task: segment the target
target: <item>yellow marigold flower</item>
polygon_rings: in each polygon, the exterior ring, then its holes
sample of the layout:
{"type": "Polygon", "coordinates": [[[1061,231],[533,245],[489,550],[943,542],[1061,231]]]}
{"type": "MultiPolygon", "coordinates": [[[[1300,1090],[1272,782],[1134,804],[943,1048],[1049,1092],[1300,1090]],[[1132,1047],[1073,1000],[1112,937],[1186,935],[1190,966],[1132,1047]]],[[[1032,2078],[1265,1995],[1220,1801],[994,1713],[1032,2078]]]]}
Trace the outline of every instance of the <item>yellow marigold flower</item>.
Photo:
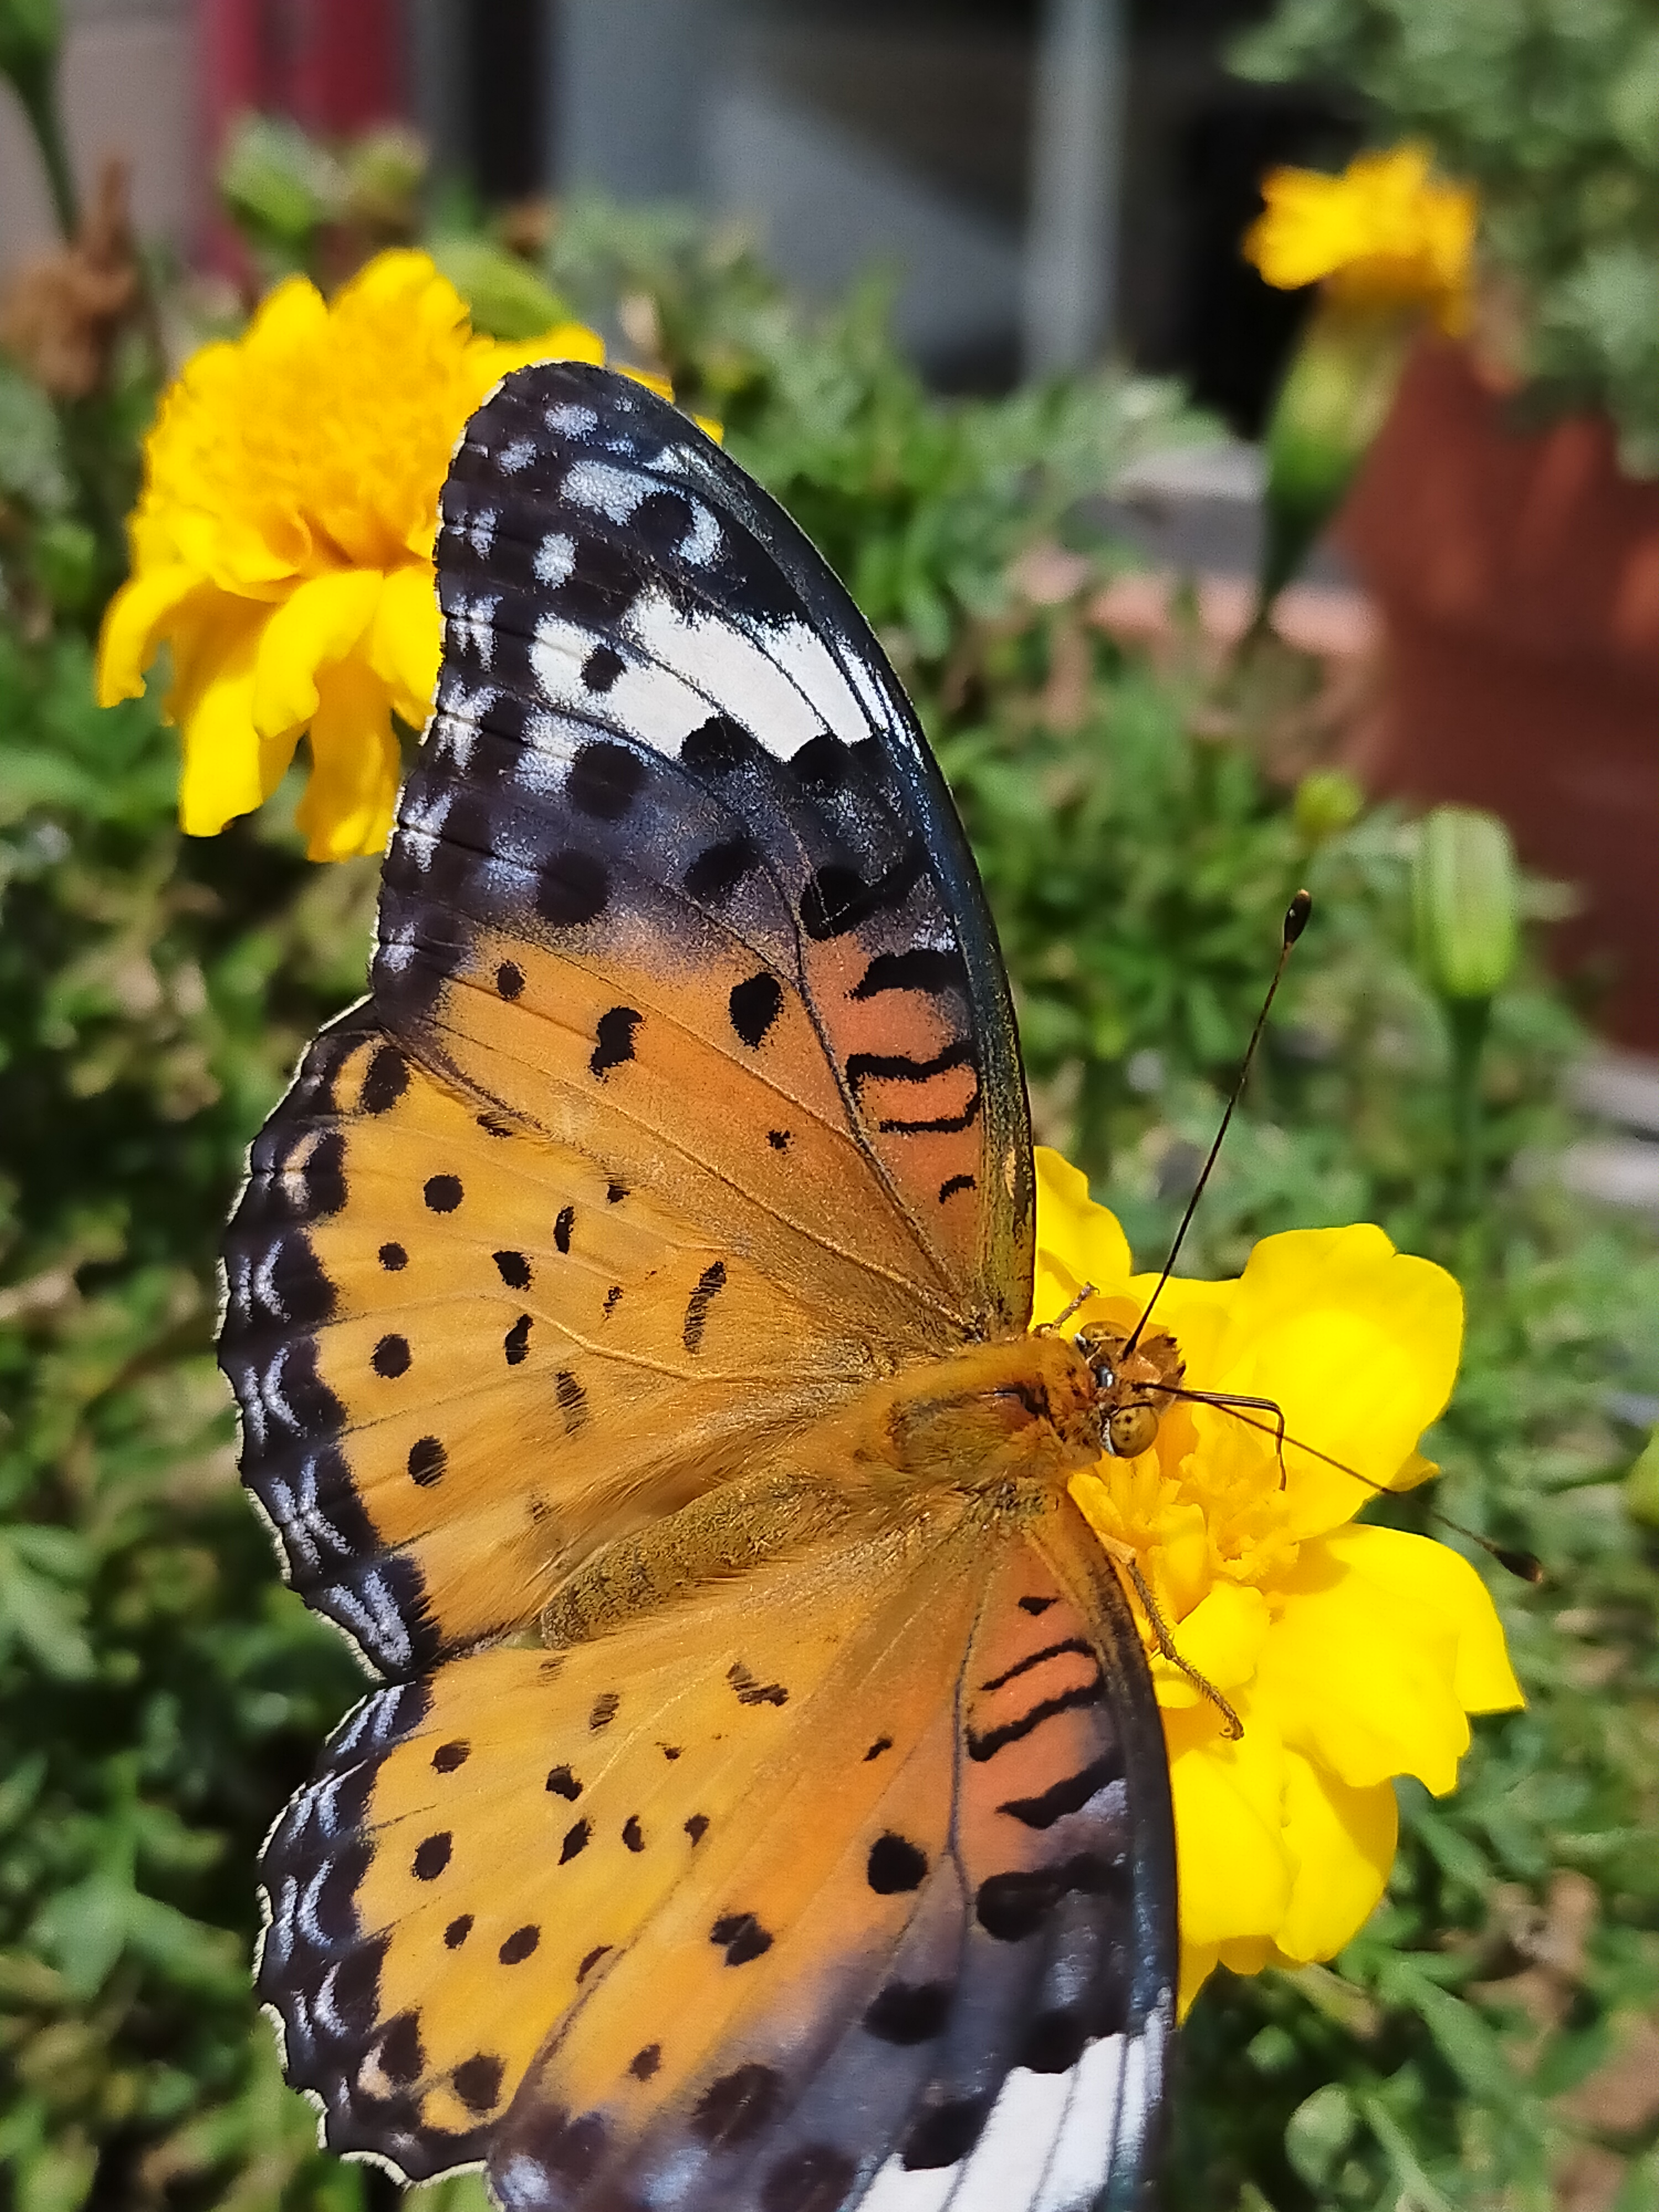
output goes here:
{"type": "Polygon", "coordinates": [[[1245,236],[1243,250],[1270,285],[1289,290],[1324,280],[1328,295],[1354,306],[1392,307],[1421,306],[1454,335],[1467,325],[1471,264],[1478,212],[1477,195],[1468,186],[1432,181],[1431,153],[1420,143],[1408,141],[1385,153],[1359,155],[1340,177],[1296,167],[1276,167],[1262,182],[1266,209],[1245,236]]]}
{"type": "MultiPolygon", "coordinates": [[[[1372,1490],[1313,1454],[1341,1462],[1376,1484],[1406,1488],[1434,1471],[1416,1444],[1449,1397],[1461,1346],[1462,1308],[1457,1284],[1436,1265],[1397,1252],[1379,1228],[1362,1225],[1265,1238],[1237,1281],[1170,1280],[1158,1302],[1156,1325],[1172,1334],[1187,1364],[1186,1388],[1270,1399],[1282,1407],[1289,1437],[1283,1480],[1273,1437],[1220,1407],[1171,1401],[1152,1449],[1133,1459],[1105,1458],[1073,1484],[1073,1495],[1097,1533],[1133,1550],[1181,1655],[1237,1707],[1244,1735],[1231,1741],[1218,1710],[1146,1640],[1169,1750],[1177,1839],[1183,2009],[1218,1961],[1243,1973],[1330,1957],[1356,1932],[1381,1896],[1397,1842],[1394,1776],[1413,1774],[1438,1795],[1450,1790],[1470,1738],[1468,1716],[1521,1705],[1496,1611],[1480,1578],[1458,1553],[1426,1538],[1351,1522],[1372,1490]]],[[[1085,1178],[1056,1154],[1039,1148],[1036,1318],[1053,1319],[1090,1283],[1095,1285],[1076,1325],[1133,1326],[1157,1278],[1132,1275],[1128,1246],[1114,1216],[1090,1200],[1085,1178]]]]}
{"type": "Polygon", "coordinates": [[[305,277],[290,278],[268,295],[241,338],[201,349],[164,396],[146,447],[145,486],[131,522],[132,575],[110,604],[100,646],[99,695],[106,705],[143,690],[144,671],[164,641],[173,651],[167,712],[184,733],[180,822],[189,834],[210,836],[271,795],[307,730],[313,772],[298,814],[313,860],[382,850],[391,827],[399,766],[392,714],[419,729],[430,706],[441,648],[432,563],[440,488],[464,423],[501,375],[544,358],[603,359],[602,341],[574,323],[514,344],[474,334],[461,296],[422,252],[398,250],[377,256],[329,303],[305,277]]]}

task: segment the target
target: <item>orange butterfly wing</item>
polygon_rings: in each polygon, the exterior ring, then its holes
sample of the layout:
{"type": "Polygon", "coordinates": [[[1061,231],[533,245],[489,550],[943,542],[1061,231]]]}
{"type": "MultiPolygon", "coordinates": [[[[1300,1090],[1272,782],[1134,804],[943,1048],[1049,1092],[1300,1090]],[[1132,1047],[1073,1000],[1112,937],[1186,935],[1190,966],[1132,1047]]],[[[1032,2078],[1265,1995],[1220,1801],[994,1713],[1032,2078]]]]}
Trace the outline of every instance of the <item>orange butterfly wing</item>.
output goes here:
{"type": "Polygon", "coordinates": [[[321,2098],[332,2145],[385,2154],[414,2179],[480,2154],[509,2208],[658,2203],[664,2175],[680,2212],[810,2212],[849,2202],[969,2204],[1054,2212],[1091,2202],[1103,2172],[1143,2171],[1169,2027],[1170,1873],[1141,1844],[1164,1786],[1156,1717],[1129,1671],[1139,1644],[1115,1584],[1069,1504],[1015,1537],[992,1538],[971,1518],[936,1534],[921,1561],[890,1539],[761,1571],[568,1653],[495,1650],[453,1662],[425,1684],[384,1690],[352,1717],[270,1841],[264,1868],[271,1911],[261,1984],[283,2017],[290,2076],[321,2098]]]}

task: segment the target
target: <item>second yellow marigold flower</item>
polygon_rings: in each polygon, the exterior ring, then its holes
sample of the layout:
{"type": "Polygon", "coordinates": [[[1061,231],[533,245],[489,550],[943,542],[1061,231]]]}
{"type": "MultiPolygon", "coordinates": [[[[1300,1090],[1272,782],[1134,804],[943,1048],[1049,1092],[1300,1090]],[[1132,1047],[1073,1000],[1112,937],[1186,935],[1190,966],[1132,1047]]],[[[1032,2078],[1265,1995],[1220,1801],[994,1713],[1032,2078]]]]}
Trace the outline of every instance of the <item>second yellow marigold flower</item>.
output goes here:
{"type": "MultiPolygon", "coordinates": [[[[1155,1649],[1150,1625],[1142,1621],[1170,1757],[1177,1848],[1183,2008],[1218,1962],[1243,1972],[1332,1957],[1358,1929],[1381,1897],[1397,1842],[1394,1776],[1413,1774],[1437,1794],[1452,1790],[1470,1739],[1468,1716],[1522,1703],[1492,1601],[1472,1565],[1443,1544],[1352,1519],[1378,1486],[1403,1489],[1435,1471],[1416,1451],[1419,1435],[1445,1407],[1456,1370],[1462,1325],[1462,1294],[1444,1270],[1395,1250],[1380,1228],[1362,1224],[1264,1238],[1236,1282],[1170,1279],[1158,1299],[1156,1326],[1175,1336],[1193,1389],[1271,1399],[1283,1410],[1289,1438],[1281,1472],[1269,1419],[1172,1400],[1152,1449],[1133,1459],[1105,1457],[1072,1485],[1080,1510],[1110,1545],[1131,1547],[1182,1656],[1229,1699],[1244,1723],[1242,1739],[1230,1740],[1217,1709],[1155,1649]]],[[[1157,1279],[1132,1273],[1129,1249],[1115,1217],[1090,1200],[1085,1177],[1057,1155],[1039,1148],[1036,1314],[1039,1323],[1063,1311],[1087,1282],[1096,1287],[1075,1323],[1132,1327],[1157,1279]]]]}
{"type": "Polygon", "coordinates": [[[418,730],[429,708],[441,649],[432,564],[440,487],[466,419],[503,374],[532,360],[604,358],[599,337],[574,323],[510,345],[474,333],[462,297],[422,252],[398,251],[377,256],[329,303],[305,277],[289,279],[265,300],[242,338],[203,348],[166,394],[146,447],[145,487],[131,520],[132,574],[109,607],[100,647],[100,697],[106,705],[142,691],[145,670],[164,643],[173,654],[167,712],[184,734],[180,821],[188,834],[210,836],[271,795],[307,732],[313,772],[298,813],[313,860],[382,850],[391,826],[400,764],[392,716],[418,730]]]}

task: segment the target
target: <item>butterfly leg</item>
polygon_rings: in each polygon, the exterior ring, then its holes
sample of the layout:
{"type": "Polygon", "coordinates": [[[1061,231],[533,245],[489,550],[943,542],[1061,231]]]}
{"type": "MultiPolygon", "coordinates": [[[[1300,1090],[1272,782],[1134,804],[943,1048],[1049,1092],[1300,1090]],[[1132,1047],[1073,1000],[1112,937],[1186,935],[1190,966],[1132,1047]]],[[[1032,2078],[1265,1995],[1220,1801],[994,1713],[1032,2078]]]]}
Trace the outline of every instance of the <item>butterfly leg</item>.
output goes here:
{"type": "Polygon", "coordinates": [[[1143,1607],[1161,1656],[1175,1667],[1222,1714],[1227,1735],[1237,1741],[1244,1733],[1243,1720],[1225,1696],[1186,1659],[1178,1650],[1132,1547],[1095,1529],[1095,1537],[1130,1582],[1143,1607]]]}

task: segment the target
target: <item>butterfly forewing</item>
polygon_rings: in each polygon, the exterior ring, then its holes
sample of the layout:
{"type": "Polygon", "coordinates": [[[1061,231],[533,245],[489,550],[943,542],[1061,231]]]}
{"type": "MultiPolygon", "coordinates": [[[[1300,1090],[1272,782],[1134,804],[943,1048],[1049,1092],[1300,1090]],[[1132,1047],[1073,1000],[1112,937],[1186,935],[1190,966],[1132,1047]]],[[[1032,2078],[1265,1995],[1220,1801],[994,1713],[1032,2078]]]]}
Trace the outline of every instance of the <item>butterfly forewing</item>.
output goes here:
{"type": "MultiPolygon", "coordinates": [[[[892,1263],[927,1307],[942,1306],[975,1333],[1022,1327],[1028,1315],[1031,1221],[1028,1133],[1016,1044],[1001,966],[971,863],[947,796],[879,645],[811,547],[782,514],[685,417],[640,386],[568,363],[518,372],[472,421],[444,495],[438,574],[446,619],[446,672],[421,769],[411,780],[390,866],[376,982],[386,1019],[477,1076],[467,994],[498,997],[505,938],[527,939],[552,957],[515,1003],[562,1012],[574,972],[595,995],[594,1016],[613,1012],[605,1054],[696,1053],[684,1068],[674,1172],[713,1176],[758,1206],[811,1219],[855,1188],[870,1257],[897,1240],[892,1263]],[[775,1105],[751,1111],[748,1077],[775,1093],[775,1105]]],[[[697,1205],[720,1206],[705,1176],[697,1205]]]]}

